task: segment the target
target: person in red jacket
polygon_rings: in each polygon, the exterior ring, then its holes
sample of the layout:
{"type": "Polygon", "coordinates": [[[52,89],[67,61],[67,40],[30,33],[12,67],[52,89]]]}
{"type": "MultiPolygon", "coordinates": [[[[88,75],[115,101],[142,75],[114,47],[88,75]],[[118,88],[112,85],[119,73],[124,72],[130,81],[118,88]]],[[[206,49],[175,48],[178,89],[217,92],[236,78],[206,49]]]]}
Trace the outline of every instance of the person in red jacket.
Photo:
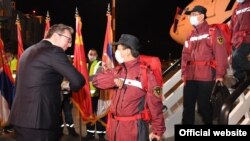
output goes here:
{"type": "Polygon", "coordinates": [[[231,17],[230,27],[232,32],[232,43],[234,51],[233,50],[232,61],[232,66],[234,70],[234,75],[237,79],[238,81],[239,82],[234,85],[234,88],[238,88],[237,87],[240,83],[244,81],[247,72],[248,75],[250,71],[249,53],[250,55],[250,28],[249,24],[250,20],[250,14],[249,10],[250,6],[250,0],[237,0],[238,4],[236,8],[234,10],[231,17]]]}
{"type": "Polygon", "coordinates": [[[110,111],[108,119],[107,131],[108,139],[110,141],[147,141],[150,135],[151,139],[155,138],[160,141],[165,130],[165,126],[163,114],[163,106],[161,96],[161,91],[160,86],[157,85],[157,82],[155,77],[150,69],[147,71],[148,83],[148,90],[144,90],[142,86],[142,78],[140,74],[141,70],[140,66],[139,53],[140,43],[137,37],[129,34],[122,34],[118,42],[114,43],[117,47],[115,54],[116,59],[120,65],[114,69],[99,73],[93,78],[93,84],[97,87],[102,89],[115,88],[115,93],[112,98],[111,102],[110,111]],[[149,122],[152,126],[152,132],[149,134],[149,122]],[[148,116],[151,115],[151,118],[148,116]]]}
{"type": "Polygon", "coordinates": [[[223,76],[225,75],[227,67],[227,50],[224,38],[219,29],[215,29],[215,42],[212,46],[210,31],[209,33],[210,27],[205,19],[206,19],[206,9],[202,6],[197,5],[190,11],[186,11],[186,14],[189,15],[190,22],[194,28],[191,32],[190,36],[186,40],[183,47],[181,67],[182,79],[185,83],[184,87],[183,108],[184,106],[182,124],[194,124],[195,118],[195,113],[196,101],[198,108],[198,112],[201,116],[204,124],[212,124],[212,108],[210,102],[210,98],[213,87],[216,81],[223,81],[223,76]]]}

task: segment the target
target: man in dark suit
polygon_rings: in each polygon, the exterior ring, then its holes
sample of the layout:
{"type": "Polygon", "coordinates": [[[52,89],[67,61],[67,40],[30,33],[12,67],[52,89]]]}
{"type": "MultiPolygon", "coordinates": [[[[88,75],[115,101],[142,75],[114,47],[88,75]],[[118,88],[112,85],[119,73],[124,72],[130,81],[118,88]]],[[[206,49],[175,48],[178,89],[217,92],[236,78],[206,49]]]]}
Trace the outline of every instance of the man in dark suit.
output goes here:
{"type": "Polygon", "coordinates": [[[62,81],[64,77],[69,81],[69,86],[72,91],[76,91],[83,87],[85,80],[80,72],[79,73],[68,59],[64,51],[71,46],[73,30],[73,28],[62,24],[56,24],[50,28],[45,39],[25,50],[20,59],[17,72],[17,80],[16,93],[10,115],[10,122],[14,127],[16,131],[16,137],[17,141],[59,141],[60,135],[60,124],[61,102],[61,97],[60,93],[62,81]]]}

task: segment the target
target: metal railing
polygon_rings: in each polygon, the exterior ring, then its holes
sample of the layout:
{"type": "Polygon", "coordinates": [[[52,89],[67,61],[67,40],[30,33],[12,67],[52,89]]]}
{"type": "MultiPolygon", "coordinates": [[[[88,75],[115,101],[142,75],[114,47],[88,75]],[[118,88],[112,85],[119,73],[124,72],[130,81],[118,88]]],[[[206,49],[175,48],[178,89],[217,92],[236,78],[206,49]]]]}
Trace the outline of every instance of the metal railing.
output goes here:
{"type": "MultiPolygon", "coordinates": [[[[168,131],[164,133],[164,137],[167,138],[174,136],[174,125],[179,124],[181,124],[182,115],[183,107],[182,103],[183,93],[183,87],[184,85],[181,79],[181,70],[178,68],[180,64],[180,59],[176,60],[171,66],[164,70],[162,76],[167,78],[163,85],[163,104],[165,108],[164,111],[166,127],[167,127],[168,131]]],[[[233,124],[237,125],[241,124],[243,125],[250,124],[250,111],[249,113],[250,105],[250,91],[248,91],[248,90],[250,83],[250,78],[246,78],[248,79],[244,82],[234,91],[232,93],[225,101],[225,102],[222,107],[221,111],[220,116],[218,119],[218,124],[233,124]]]]}
{"type": "Polygon", "coordinates": [[[179,64],[180,66],[181,59],[178,59],[173,63],[174,64],[169,67],[164,71],[163,71],[162,75],[163,77],[168,74],[169,74],[169,72],[176,68],[179,64]]]}
{"type": "Polygon", "coordinates": [[[245,81],[239,85],[237,89],[235,89],[232,93],[225,101],[221,108],[221,111],[220,116],[218,120],[218,124],[245,124],[250,122],[249,119],[250,100],[250,92],[247,92],[247,94],[244,94],[244,93],[250,84],[250,76],[248,76],[246,81],[245,81]]]}

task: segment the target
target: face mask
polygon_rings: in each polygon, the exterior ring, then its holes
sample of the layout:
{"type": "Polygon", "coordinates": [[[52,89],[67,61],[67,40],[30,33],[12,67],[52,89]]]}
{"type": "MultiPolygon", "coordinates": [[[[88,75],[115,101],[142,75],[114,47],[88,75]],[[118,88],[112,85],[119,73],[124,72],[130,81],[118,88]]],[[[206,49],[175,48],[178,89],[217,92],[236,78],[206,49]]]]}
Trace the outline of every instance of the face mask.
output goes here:
{"type": "Polygon", "coordinates": [[[124,60],[121,56],[121,54],[119,50],[116,50],[115,55],[115,57],[118,63],[121,64],[125,61],[124,60]]]}
{"type": "Polygon", "coordinates": [[[242,3],[246,0],[237,0],[238,3],[242,3]]]}
{"type": "Polygon", "coordinates": [[[89,54],[88,58],[89,56],[89,61],[93,62],[94,61],[95,61],[97,57],[95,56],[90,56],[89,54]]]}
{"type": "Polygon", "coordinates": [[[199,22],[197,16],[192,16],[191,15],[190,20],[191,25],[196,26],[200,23],[199,22]]]}

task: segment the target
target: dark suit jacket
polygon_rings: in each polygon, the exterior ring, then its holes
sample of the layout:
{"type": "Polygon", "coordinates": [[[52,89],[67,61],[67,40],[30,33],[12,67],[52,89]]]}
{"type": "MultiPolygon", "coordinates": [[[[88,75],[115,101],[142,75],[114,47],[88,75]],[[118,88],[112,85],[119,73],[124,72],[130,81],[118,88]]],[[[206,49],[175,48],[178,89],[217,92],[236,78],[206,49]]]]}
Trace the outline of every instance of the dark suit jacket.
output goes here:
{"type": "Polygon", "coordinates": [[[61,87],[61,83],[64,77],[70,82],[70,86],[71,90],[76,91],[80,89],[85,83],[83,76],[76,70],[68,59],[67,56],[62,48],[54,46],[49,41],[44,40],[32,46],[25,50],[21,57],[17,74],[17,82],[16,93],[11,111],[10,119],[10,123],[15,126],[31,128],[48,129],[55,128],[58,126],[60,120],[59,117],[61,110],[61,97],[60,93],[61,87]]]}

